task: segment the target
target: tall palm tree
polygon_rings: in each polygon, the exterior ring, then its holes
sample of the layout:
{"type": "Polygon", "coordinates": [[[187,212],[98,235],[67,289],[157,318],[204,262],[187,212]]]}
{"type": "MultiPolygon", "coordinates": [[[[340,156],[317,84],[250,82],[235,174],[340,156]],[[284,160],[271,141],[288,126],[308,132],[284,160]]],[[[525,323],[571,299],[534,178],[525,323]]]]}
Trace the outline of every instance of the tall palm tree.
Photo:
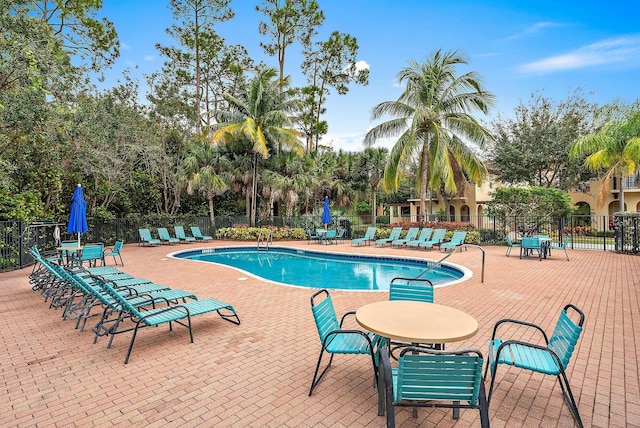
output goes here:
{"type": "Polygon", "coordinates": [[[384,174],[384,168],[387,158],[388,150],[385,148],[366,148],[363,152],[361,158],[363,172],[366,176],[370,187],[371,196],[372,218],[372,224],[376,225],[376,216],[377,206],[376,195],[384,174]]]}
{"type": "Polygon", "coordinates": [[[606,170],[599,198],[600,202],[609,190],[611,177],[620,176],[620,212],[625,210],[623,178],[630,176],[635,173],[640,165],[640,101],[630,106],[620,105],[608,106],[601,110],[600,114],[605,116],[605,123],[597,132],[580,138],[575,142],[570,151],[570,158],[580,158],[586,155],[584,166],[591,171],[606,170]]]}
{"type": "Polygon", "coordinates": [[[438,50],[423,64],[413,61],[397,75],[399,83],[406,85],[398,100],[380,103],[371,110],[371,119],[376,120],[388,116],[394,117],[372,128],[365,137],[364,144],[370,148],[378,139],[399,136],[391,151],[385,167],[383,186],[387,192],[398,190],[400,163],[408,161],[412,155],[417,154],[419,161],[419,175],[421,216],[424,216],[427,191],[443,188],[449,193],[463,191],[466,180],[480,184],[487,174],[486,168],[480,159],[464,141],[474,143],[483,149],[492,138],[489,132],[471,114],[477,112],[487,113],[489,108],[494,105],[494,95],[484,89],[477,73],[471,71],[456,77],[456,66],[468,63],[457,51],[445,52],[438,50]],[[465,180],[456,182],[456,177],[465,180]]]}
{"type": "Polygon", "coordinates": [[[196,191],[201,191],[207,197],[211,226],[215,229],[215,220],[213,199],[215,195],[225,192],[228,188],[228,179],[224,173],[225,169],[229,169],[229,163],[225,158],[202,142],[198,142],[193,145],[184,160],[184,168],[188,176],[187,189],[188,194],[192,194],[196,191]]]}
{"type": "Polygon", "coordinates": [[[267,159],[273,149],[279,145],[302,155],[303,151],[302,143],[298,138],[299,132],[292,128],[292,122],[289,115],[294,111],[297,104],[286,99],[287,92],[280,90],[276,70],[272,68],[259,68],[244,92],[237,97],[227,93],[223,96],[229,104],[228,110],[220,111],[218,115],[218,123],[211,126],[211,132],[209,136],[211,144],[223,144],[243,139],[251,143],[253,158],[253,175],[251,209],[251,224],[255,225],[256,221],[258,186],[258,173],[260,157],[267,159]]]}

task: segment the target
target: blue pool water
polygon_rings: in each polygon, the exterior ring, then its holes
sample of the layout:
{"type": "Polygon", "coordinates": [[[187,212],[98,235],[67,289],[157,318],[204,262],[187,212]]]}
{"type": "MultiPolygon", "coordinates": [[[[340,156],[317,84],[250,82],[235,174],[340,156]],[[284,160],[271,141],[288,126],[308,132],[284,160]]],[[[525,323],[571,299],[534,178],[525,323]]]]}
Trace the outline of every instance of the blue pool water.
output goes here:
{"type": "MultiPolygon", "coordinates": [[[[249,274],[282,284],[314,288],[325,288],[347,290],[388,290],[390,281],[395,277],[414,278],[423,273],[428,266],[426,260],[327,253],[279,247],[272,247],[268,252],[263,250],[259,252],[255,247],[232,247],[187,251],[174,254],[173,257],[216,263],[237,268],[249,274]]],[[[458,280],[464,276],[464,272],[451,266],[439,266],[421,277],[429,279],[435,286],[458,280]]]]}

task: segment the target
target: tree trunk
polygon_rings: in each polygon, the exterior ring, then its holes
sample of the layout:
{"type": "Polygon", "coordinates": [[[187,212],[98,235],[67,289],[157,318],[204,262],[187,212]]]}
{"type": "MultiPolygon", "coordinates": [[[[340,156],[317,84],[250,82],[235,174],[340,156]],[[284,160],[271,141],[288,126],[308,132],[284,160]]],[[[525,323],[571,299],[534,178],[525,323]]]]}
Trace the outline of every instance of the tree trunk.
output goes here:
{"type": "Polygon", "coordinates": [[[371,219],[372,221],[372,225],[376,225],[377,206],[376,205],[376,190],[372,188],[372,215],[371,219]]]}
{"type": "Polygon", "coordinates": [[[425,218],[426,208],[425,200],[427,195],[428,177],[428,160],[429,162],[428,151],[429,146],[426,142],[423,146],[421,161],[421,166],[420,205],[420,217],[418,220],[419,222],[423,222],[425,218]]]}
{"type": "Polygon", "coordinates": [[[215,232],[215,219],[214,212],[213,197],[212,197],[208,199],[209,207],[209,214],[211,226],[213,231],[215,232]]]}

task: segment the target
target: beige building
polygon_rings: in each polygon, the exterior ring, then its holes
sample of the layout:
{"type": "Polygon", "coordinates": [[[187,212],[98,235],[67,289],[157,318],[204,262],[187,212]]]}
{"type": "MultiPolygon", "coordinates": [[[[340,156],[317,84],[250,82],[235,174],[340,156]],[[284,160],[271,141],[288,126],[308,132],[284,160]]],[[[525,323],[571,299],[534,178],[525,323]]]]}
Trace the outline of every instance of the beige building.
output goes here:
{"type": "MultiPolygon", "coordinates": [[[[491,194],[500,184],[491,173],[488,179],[480,186],[468,186],[464,196],[453,198],[447,213],[445,201],[439,196],[427,200],[426,210],[430,219],[446,217],[447,221],[469,221],[476,223],[483,216],[486,203],[492,199],[491,194]]],[[[598,202],[599,190],[602,185],[602,180],[594,180],[569,193],[575,205],[587,205],[589,209],[581,208],[583,213],[589,213],[595,216],[608,216],[620,211],[620,179],[616,178],[608,185],[609,189],[602,194],[602,201],[598,202]]],[[[417,222],[420,217],[420,199],[409,199],[406,204],[395,204],[390,207],[390,223],[405,222],[417,222]]],[[[623,180],[625,211],[640,211],[640,172],[623,180]]]]}

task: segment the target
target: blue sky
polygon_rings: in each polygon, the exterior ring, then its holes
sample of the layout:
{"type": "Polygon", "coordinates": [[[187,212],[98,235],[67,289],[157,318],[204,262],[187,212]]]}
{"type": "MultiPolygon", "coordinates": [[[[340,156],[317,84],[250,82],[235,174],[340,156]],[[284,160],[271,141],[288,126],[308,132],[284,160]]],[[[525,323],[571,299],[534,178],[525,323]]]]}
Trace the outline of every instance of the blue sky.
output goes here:
{"type": "MultiPolygon", "coordinates": [[[[481,75],[486,88],[496,95],[496,106],[488,116],[478,117],[486,123],[498,116],[510,117],[520,101],[526,102],[532,93],[540,93],[559,102],[579,87],[587,99],[602,105],[617,99],[634,101],[640,98],[640,0],[607,1],[522,1],[342,0],[318,0],[326,18],[317,40],[324,40],[335,30],[357,37],[360,48],[358,58],[371,68],[368,86],[352,85],[347,95],[332,94],[327,101],[328,136],[322,141],[335,149],[362,150],[363,135],[376,123],[370,121],[369,110],[379,102],[397,99],[401,91],[395,75],[412,60],[423,61],[437,49],[460,50],[469,62],[468,66],[458,68],[459,74],[473,70],[481,75]]],[[[120,58],[106,76],[105,86],[113,86],[126,68],[130,69],[134,77],[161,69],[163,59],[155,49],[155,43],[172,44],[165,31],[173,22],[167,3],[160,0],[105,0],[101,15],[114,22],[122,45],[120,58]]],[[[230,21],[217,24],[216,31],[230,44],[243,44],[255,62],[263,61],[277,67],[277,59],[265,56],[258,43],[262,38],[256,29],[262,16],[254,10],[261,0],[234,0],[231,5],[237,16],[230,21]]],[[[306,83],[299,71],[301,57],[296,47],[286,54],[285,73],[292,75],[294,85],[301,86],[306,83]]],[[[389,147],[394,142],[386,141],[379,144],[389,147]]]]}

